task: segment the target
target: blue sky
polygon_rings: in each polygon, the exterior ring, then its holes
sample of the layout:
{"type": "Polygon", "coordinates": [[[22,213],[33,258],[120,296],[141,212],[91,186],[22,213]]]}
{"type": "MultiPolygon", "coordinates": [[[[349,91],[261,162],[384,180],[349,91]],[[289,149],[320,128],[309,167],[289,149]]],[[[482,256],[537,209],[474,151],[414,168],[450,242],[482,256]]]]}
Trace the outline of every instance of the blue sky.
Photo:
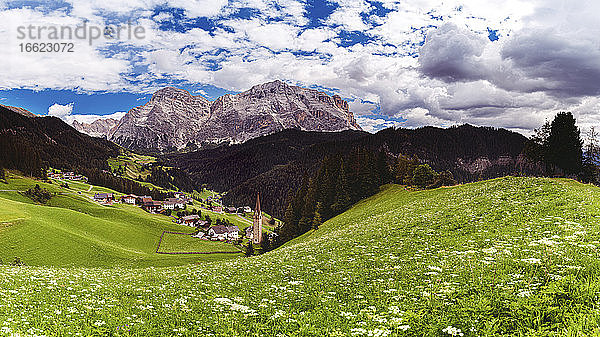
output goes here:
{"type": "Polygon", "coordinates": [[[8,75],[0,80],[0,104],[20,106],[39,114],[53,113],[68,121],[76,119],[89,121],[97,116],[118,115],[146,102],[153,92],[165,86],[175,86],[212,100],[224,94],[241,92],[257,84],[279,79],[291,84],[337,93],[347,99],[360,124],[370,132],[391,126],[417,127],[423,125],[448,126],[466,122],[478,125],[489,125],[529,132],[558,110],[572,110],[586,126],[596,123],[600,101],[595,83],[600,79],[597,20],[591,14],[600,8],[595,2],[586,0],[577,3],[555,0],[540,1],[510,0],[502,2],[472,0],[456,1],[280,0],[197,0],[69,1],[0,1],[0,20],[7,23],[0,31],[4,36],[0,43],[4,58],[0,71],[8,75]],[[47,35],[43,40],[17,37],[18,26],[60,26],[79,27],[83,22],[96,28],[143,27],[144,38],[112,40],[101,37],[95,40],[59,40],[74,43],[74,53],[24,53],[19,50],[20,43],[53,42],[47,35]]]}

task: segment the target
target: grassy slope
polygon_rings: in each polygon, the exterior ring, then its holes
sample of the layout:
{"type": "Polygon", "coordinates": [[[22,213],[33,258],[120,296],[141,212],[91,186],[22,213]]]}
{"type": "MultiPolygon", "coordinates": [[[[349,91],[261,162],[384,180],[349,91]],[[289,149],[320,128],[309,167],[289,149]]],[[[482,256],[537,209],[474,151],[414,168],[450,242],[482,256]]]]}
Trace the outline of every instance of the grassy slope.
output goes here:
{"type": "Polygon", "coordinates": [[[224,245],[220,242],[214,241],[197,240],[199,239],[190,236],[175,234],[165,233],[161,244],[160,251],[165,252],[213,252],[217,251],[222,252],[239,252],[241,251],[232,245],[224,245]]]}
{"type": "Polygon", "coordinates": [[[125,172],[125,176],[132,179],[138,179],[139,175],[145,180],[150,173],[150,170],[142,170],[142,165],[157,162],[155,157],[136,154],[122,149],[123,153],[116,158],[112,158],[108,160],[111,169],[115,169],[120,166],[124,167],[126,164],[127,168],[125,172]]]}
{"type": "Polygon", "coordinates": [[[147,336],[196,335],[285,336],[449,336],[443,330],[450,326],[461,330],[465,336],[518,335],[522,336],[599,335],[600,316],[598,304],[600,267],[597,250],[600,245],[600,189],[565,180],[507,178],[432,191],[409,192],[398,186],[390,186],[376,196],[360,203],[347,212],[327,222],[318,230],[307,234],[270,253],[261,256],[185,267],[109,270],[0,267],[0,322],[9,317],[14,321],[3,324],[13,331],[23,331],[23,320],[47,335],[100,334],[147,336]],[[129,330],[126,334],[118,331],[125,323],[129,330]]]}
{"type": "MultiPolygon", "coordinates": [[[[61,193],[51,199],[47,206],[36,205],[17,192],[0,192],[0,258],[7,263],[17,256],[30,265],[77,266],[165,266],[191,263],[201,260],[212,260],[231,257],[224,255],[208,255],[200,257],[186,256],[170,256],[154,254],[162,230],[190,232],[191,228],[174,224],[169,217],[149,214],[137,207],[128,205],[103,206],[90,201],[90,197],[96,190],[107,190],[94,187],[88,193],[89,185],[81,183],[70,185],[71,189],[65,189],[53,184],[46,184],[27,179],[18,178],[13,175],[9,180],[9,184],[0,183],[0,190],[24,190],[37,183],[53,192],[61,193]]],[[[226,251],[232,248],[224,244],[198,242],[196,246],[201,246],[206,250],[226,251]]],[[[181,244],[186,246],[190,244],[186,241],[181,244]]],[[[172,246],[177,246],[177,242],[172,242],[172,246]]]]}

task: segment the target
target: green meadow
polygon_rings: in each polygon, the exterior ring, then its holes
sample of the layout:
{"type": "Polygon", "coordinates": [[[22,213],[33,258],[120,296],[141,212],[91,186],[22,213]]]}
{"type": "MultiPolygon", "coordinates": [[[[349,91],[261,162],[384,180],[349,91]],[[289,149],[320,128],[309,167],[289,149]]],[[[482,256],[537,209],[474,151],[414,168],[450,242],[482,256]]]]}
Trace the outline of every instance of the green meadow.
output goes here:
{"type": "MultiPolygon", "coordinates": [[[[489,336],[600,336],[600,259],[600,192],[598,188],[566,180],[509,177],[455,187],[424,191],[409,191],[401,186],[391,185],[314,230],[273,251],[260,256],[167,267],[156,267],[165,261],[144,249],[144,237],[131,236],[122,241],[116,237],[132,234],[117,224],[124,220],[118,207],[111,209],[116,215],[101,224],[115,227],[116,236],[108,246],[98,234],[99,229],[90,230],[86,238],[69,233],[67,244],[89,252],[97,246],[102,258],[114,259],[118,256],[130,259],[141,253],[143,261],[155,266],[144,268],[113,267],[103,268],[49,266],[59,259],[47,250],[37,253],[46,266],[0,266],[0,335],[86,336],[489,336]]],[[[27,232],[10,234],[11,225],[0,233],[4,245],[18,241],[39,247],[66,235],[65,229],[81,234],[67,224],[51,235],[51,219],[64,224],[72,209],[58,214],[49,212],[39,224],[32,220],[27,232]],[[40,236],[25,238],[35,228],[42,228],[40,236]]],[[[19,224],[20,219],[33,217],[38,206],[3,200],[2,220],[19,224]]],[[[171,225],[156,219],[155,225],[148,224],[144,231],[154,233],[152,226],[165,228],[171,225]]],[[[61,259],[76,261],[70,250],[61,252],[61,259]]],[[[100,261],[100,256],[78,254],[87,261],[100,261]]],[[[89,209],[90,213],[101,214],[103,210],[89,209]]]]}
{"type": "MultiPolygon", "coordinates": [[[[205,260],[226,259],[232,256],[216,255],[203,257],[159,255],[155,253],[158,241],[163,231],[193,232],[192,228],[173,223],[171,218],[160,215],[150,215],[136,206],[116,204],[108,206],[97,204],[90,199],[97,192],[115,192],[108,189],[92,186],[79,182],[68,182],[69,188],[60,187],[58,183],[48,184],[10,174],[8,180],[8,184],[0,183],[0,210],[0,258],[5,263],[12,262],[16,256],[28,265],[69,267],[73,266],[104,267],[123,266],[132,267],[167,266],[187,264],[205,260]],[[30,188],[36,184],[56,194],[46,205],[38,205],[18,192],[30,188]]],[[[211,243],[203,250],[228,251],[233,247],[222,243],[211,243]]],[[[203,242],[199,240],[198,246],[202,246],[203,242]]],[[[176,247],[178,242],[172,242],[176,247]]]]}
{"type": "Polygon", "coordinates": [[[107,160],[112,170],[119,168],[120,166],[124,168],[126,167],[125,172],[125,177],[132,179],[137,179],[141,176],[145,180],[150,173],[150,170],[144,170],[143,167],[145,164],[149,164],[154,163],[157,161],[155,157],[137,154],[128,151],[122,148],[122,154],[115,158],[107,160]]]}

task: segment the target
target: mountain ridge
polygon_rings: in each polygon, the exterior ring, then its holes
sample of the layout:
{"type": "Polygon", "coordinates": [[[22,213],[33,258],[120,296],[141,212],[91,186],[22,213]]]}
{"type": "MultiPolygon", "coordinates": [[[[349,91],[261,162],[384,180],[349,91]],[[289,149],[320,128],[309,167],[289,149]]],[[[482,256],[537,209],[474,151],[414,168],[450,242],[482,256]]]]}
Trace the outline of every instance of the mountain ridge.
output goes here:
{"type": "Polygon", "coordinates": [[[293,86],[278,80],[253,86],[248,90],[235,94],[226,94],[211,102],[202,96],[195,96],[183,89],[166,87],[156,91],[148,102],[129,110],[116,126],[107,129],[93,123],[85,126],[78,122],[75,127],[80,131],[97,136],[103,136],[116,143],[131,150],[161,152],[166,152],[188,148],[194,149],[217,145],[241,143],[251,139],[288,129],[329,132],[348,130],[361,130],[349,108],[349,104],[338,95],[331,96],[321,91],[293,86]]]}
{"type": "Polygon", "coordinates": [[[226,193],[225,202],[237,206],[249,205],[259,192],[264,209],[278,217],[282,217],[290,193],[298,189],[304,179],[313,175],[324,158],[347,154],[363,149],[374,152],[383,151],[387,154],[389,166],[394,166],[399,155],[415,156],[439,172],[450,170],[458,182],[468,182],[507,175],[538,174],[540,169],[522,154],[527,138],[520,134],[503,129],[464,125],[445,129],[433,127],[424,127],[416,129],[386,129],[375,134],[349,130],[341,132],[326,133],[286,130],[238,144],[184,153],[166,155],[167,164],[185,170],[198,185],[205,184],[215,190],[226,193]]]}

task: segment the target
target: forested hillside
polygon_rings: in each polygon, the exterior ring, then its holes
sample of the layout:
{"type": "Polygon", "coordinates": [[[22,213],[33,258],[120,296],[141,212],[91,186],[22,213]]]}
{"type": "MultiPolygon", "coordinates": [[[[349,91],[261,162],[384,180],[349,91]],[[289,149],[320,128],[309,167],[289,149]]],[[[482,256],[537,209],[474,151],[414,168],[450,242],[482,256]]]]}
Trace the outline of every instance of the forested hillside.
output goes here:
{"type": "Polygon", "coordinates": [[[11,169],[16,169],[33,176],[41,176],[44,169],[50,167],[65,169],[76,170],[83,168],[88,169],[108,169],[108,158],[119,155],[119,146],[103,139],[91,137],[80,133],[56,117],[27,117],[0,106],[0,166],[11,169]]]}
{"type": "Polygon", "coordinates": [[[46,169],[51,168],[75,171],[88,177],[90,183],[114,189],[120,192],[154,196],[156,198],[161,197],[161,192],[151,189],[132,180],[114,176],[109,171],[108,159],[119,155],[120,149],[117,145],[104,139],[92,137],[79,132],[56,117],[29,117],[0,106],[0,169],[4,168],[18,170],[29,176],[38,177],[44,177],[46,169]]]}
{"type": "Polygon", "coordinates": [[[416,129],[387,129],[375,134],[352,131],[336,133],[322,133],[287,130],[268,136],[255,139],[239,145],[225,146],[219,148],[169,156],[167,162],[188,172],[197,184],[206,184],[216,190],[228,192],[225,201],[237,205],[250,205],[257,192],[261,192],[265,210],[279,217],[283,217],[287,203],[300,187],[304,177],[311,177],[317,172],[324,158],[360,150],[376,153],[383,151],[390,168],[394,167],[400,154],[418,158],[420,162],[428,164],[438,172],[449,170],[460,183],[502,176],[509,174],[536,173],[540,168],[527,160],[521,155],[528,138],[516,133],[501,129],[464,125],[446,129],[427,127],[416,129]]]}

